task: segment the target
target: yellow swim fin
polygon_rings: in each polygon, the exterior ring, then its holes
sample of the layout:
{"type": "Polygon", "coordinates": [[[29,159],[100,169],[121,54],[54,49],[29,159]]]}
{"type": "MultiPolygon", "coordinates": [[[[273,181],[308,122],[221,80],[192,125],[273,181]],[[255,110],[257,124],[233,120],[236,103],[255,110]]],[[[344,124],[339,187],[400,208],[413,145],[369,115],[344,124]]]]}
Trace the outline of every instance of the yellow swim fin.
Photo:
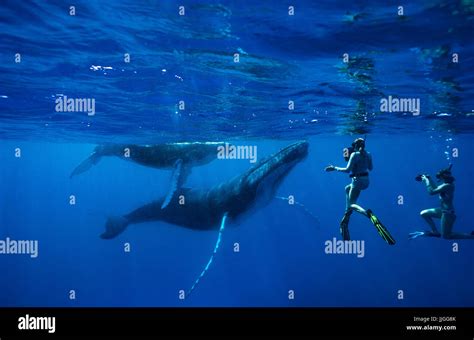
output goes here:
{"type": "Polygon", "coordinates": [[[390,245],[394,245],[396,242],[389,232],[386,228],[373,213],[370,209],[367,209],[367,214],[374,226],[376,227],[377,231],[382,238],[390,245]]]}

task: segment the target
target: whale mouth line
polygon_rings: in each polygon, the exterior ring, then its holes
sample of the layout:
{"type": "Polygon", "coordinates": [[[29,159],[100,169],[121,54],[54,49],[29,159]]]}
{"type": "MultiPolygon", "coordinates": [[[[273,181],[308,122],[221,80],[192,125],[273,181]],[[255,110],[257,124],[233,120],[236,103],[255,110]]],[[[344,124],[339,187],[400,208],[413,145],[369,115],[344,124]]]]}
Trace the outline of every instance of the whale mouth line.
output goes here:
{"type": "Polygon", "coordinates": [[[289,170],[290,169],[305,158],[308,153],[308,142],[304,141],[300,141],[290,145],[281,150],[269,157],[263,160],[257,165],[250,170],[246,177],[249,183],[260,186],[261,182],[267,182],[268,184],[267,178],[271,177],[276,184],[281,179],[282,179],[289,170]]]}

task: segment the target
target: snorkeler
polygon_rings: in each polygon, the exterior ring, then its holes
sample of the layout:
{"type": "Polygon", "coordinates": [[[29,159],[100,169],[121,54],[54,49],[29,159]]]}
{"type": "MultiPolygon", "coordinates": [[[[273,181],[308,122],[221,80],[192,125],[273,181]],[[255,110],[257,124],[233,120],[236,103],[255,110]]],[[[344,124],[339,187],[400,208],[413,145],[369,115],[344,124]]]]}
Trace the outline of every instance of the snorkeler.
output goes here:
{"type": "Polygon", "coordinates": [[[454,233],[452,230],[456,217],[453,203],[455,187],[454,184],[455,179],[451,173],[452,163],[448,168],[441,170],[437,173],[436,177],[441,184],[437,185],[429,175],[418,175],[415,180],[422,182],[426,185],[427,190],[430,195],[434,195],[439,194],[441,206],[442,207],[423,210],[420,214],[425,220],[431,228],[431,231],[418,231],[409,234],[409,239],[414,239],[422,236],[425,237],[442,237],[446,239],[474,239],[474,231],[470,234],[462,233],[454,233]],[[437,229],[433,220],[433,218],[437,218],[441,219],[441,234],[437,229]]]}
{"type": "Polygon", "coordinates": [[[345,187],[346,197],[346,209],[343,217],[340,223],[340,230],[343,240],[350,240],[349,227],[350,216],[354,210],[369,218],[376,228],[378,232],[386,242],[392,245],[395,244],[395,241],[388,231],[369,208],[367,210],[356,204],[356,202],[362,190],[368,189],[369,183],[369,171],[372,171],[373,167],[372,157],[370,153],[365,150],[365,140],[361,138],[357,138],[352,144],[352,146],[344,150],[344,157],[347,162],[346,167],[338,167],[330,165],[325,168],[326,172],[336,171],[350,173],[351,183],[345,187]]]}

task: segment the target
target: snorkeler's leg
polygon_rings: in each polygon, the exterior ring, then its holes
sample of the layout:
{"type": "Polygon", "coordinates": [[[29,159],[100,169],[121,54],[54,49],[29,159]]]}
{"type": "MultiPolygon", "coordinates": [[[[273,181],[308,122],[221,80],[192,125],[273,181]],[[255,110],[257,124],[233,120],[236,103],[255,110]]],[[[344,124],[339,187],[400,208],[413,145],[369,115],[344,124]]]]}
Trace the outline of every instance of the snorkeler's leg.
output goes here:
{"type": "Polygon", "coordinates": [[[345,187],[346,199],[346,212],[349,211],[349,207],[350,205],[349,200],[349,196],[351,189],[351,184],[350,184],[345,187]]]}
{"type": "Polygon", "coordinates": [[[350,207],[351,205],[356,203],[359,196],[360,196],[361,190],[359,189],[357,189],[352,186],[351,187],[349,194],[349,202],[348,206],[350,207]]]}
{"type": "Polygon", "coordinates": [[[346,193],[346,210],[344,215],[340,223],[340,230],[343,240],[350,240],[350,236],[348,227],[351,214],[353,210],[352,206],[357,200],[360,194],[360,190],[354,188],[352,184],[345,187],[346,193]]]}
{"type": "Polygon", "coordinates": [[[345,187],[346,199],[346,209],[343,217],[340,223],[340,232],[343,239],[344,240],[350,240],[350,236],[348,227],[350,219],[350,217],[352,213],[352,209],[350,209],[350,206],[352,186],[351,184],[350,184],[345,187]]]}
{"type": "Polygon", "coordinates": [[[347,210],[351,211],[355,211],[359,213],[368,217],[366,210],[359,205],[356,204],[358,198],[359,198],[361,191],[362,190],[358,189],[352,187],[350,190],[348,197],[348,203],[347,201],[348,206],[347,210]]]}
{"type": "Polygon", "coordinates": [[[431,231],[427,230],[428,231],[417,231],[410,233],[409,232],[408,238],[410,239],[414,239],[420,237],[441,237],[441,234],[437,229],[433,220],[433,218],[441,218],[442,214],[441,209],[437,208],[433,208],[431,209],[427,209],[420,212],[420,216],[426,221],[431,228],[432,229],[431,231]]]}
{"type": "Polygon", "coordinates": [[[440,232],[438,230],[435,225],[435,223],[432,218],[441,218],[442,214],[441,209],[437,208],[433,208],[431,209],[427,209],[420,212],[420,216],[426,221],[431,228],[431,232],[423,232],[426,234],[423,236],[430,236],[437,237],[441,236],[440,232]]]}
{"type": "Polygon", "coordinates": [[[456,215],[449,213],[443,213],[441,219],[441,225],[442,237],[446,239],[474,239],[474,234],[460,233],[458,233],[452,232],[453,226],[456,219],[456,215]]]}

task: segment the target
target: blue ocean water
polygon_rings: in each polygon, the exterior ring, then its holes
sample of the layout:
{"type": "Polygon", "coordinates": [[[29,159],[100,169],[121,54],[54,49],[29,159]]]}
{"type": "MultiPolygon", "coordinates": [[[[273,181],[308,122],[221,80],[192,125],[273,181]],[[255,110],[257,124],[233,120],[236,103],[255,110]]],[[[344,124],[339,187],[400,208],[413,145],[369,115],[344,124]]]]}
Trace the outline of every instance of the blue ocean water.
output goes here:
{"type": "MultiPolygon", "coordinates": [[[[420,173],[434,174],[451,163],[456,181],[454,231],[470,233],[474,228],[469,210],[474,202],[472,167],[474,120],[474,45],[473,41],[474,5],[468,1],[421,1],[404,5],[400,16],[399,2],[292,1],[281,5],[271,1],[108,1],[75,1],[74,12],[68,2],[3,1],[0,7],[0,164],[0,239],[39,240],[38,257],[0,254],[0,306],[474,306],[474,244],[472,240],[408,239],[408,232],[428,229],[418,212],[440,204],[414,177],[420,173]],[[276,199],[249,214],[242,222],[224,229],[221,245],[208,272],[188,299],[179,300],[179,291],[189,289],[209,259],[218,235],[217,231],[195,231],[160,222],[133,225],[112,241],[99,238],[108,217],[122,215],[167,193],[171,170],[149,168],[108,156],[81,176],[69,178],[71,171],[92,152],[96,145],[104,143],[156,144],[180,141],[218,141],[257,146],[259,161],[298,139],[310,142],[309,155],[288,174],[277,191],[278,196],[294,196],[316,219],[298,206],[276,199]],[[339,236],[339,223],[344,211],[344,188],[351,180],[344,174],[323,172],[327,164],[345,165],[341,151],[357,137],[364,137],[375,161],[369,189],[362,192],[358,203],[375,211],[397,241],[395,246],[386,245],[367,218],[354,214],[350,226],[352,239],[365,241],[365,256],[325,253],[325,242],[339,236]],[[389,96],[419,99],[420,112],[381,112],[381,100],[389,96]],[[56,111],[56,100],[62,97],[95,99],[95,113],[56,111]],[[123,251],[127,242],[131,251],[123,251]]],[[[235,177],[254,165],[247,160],[217,160],[193,169],[186,186],[206,189],[235,177]]]]}

